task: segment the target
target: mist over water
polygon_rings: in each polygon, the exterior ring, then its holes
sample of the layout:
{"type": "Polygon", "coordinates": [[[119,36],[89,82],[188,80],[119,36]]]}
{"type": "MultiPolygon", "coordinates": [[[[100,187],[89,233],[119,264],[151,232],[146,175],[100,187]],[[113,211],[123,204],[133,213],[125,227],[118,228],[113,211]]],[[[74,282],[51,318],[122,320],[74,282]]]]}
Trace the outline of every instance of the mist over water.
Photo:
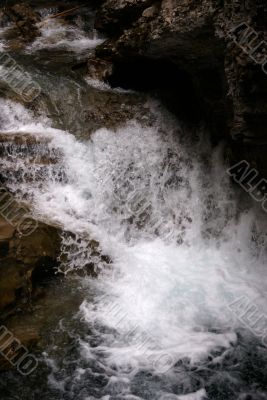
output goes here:
{"type": "MultiPolygon", "coordinates": [[[[148,98],[143,105],[143,113],[114,129],[100,128],[91,135],[75,135],[65,118],[60,129],[55,119],[44,110],[37,115],[16,102],[1,99],[0,132],[5,135],[30,135],[36,145],[36,158],[27,162],[27,144],[11,149],[7,144],[0,162],[2,175],[10,189],[18,199],[30,203],[32,214],[38,219],[62,227],[62,252],[66,256],[60,267],[66,274],[85,269],[88,264],[93,263],[97,277],[86,276],[79,281],[84,290],[84,299],[71,321],[68,333],[73,340],[72,346],[47,346],[42,355],[48,369],[47,392],[50,399],[108,400],[137,399],[161,400],[240,399],[251,390],[262,392],[266,383],[263,366],[267,356],[263,343],[231,309],[231,303],[244,296],[265,312],[267,284],[264,251],[265,237],[260,214],[255,212],[254,207],[237,201],[238,197],[226,172],[227,166],[223,158],[223,146],[213,149],[207,141],[207,133],[199,128],[192,132],[187,130],[158,103],[148,98]],[[54,160],[53,164],[43,163],[37,157],[44,148],[46,157],[54,160]],[[99,242],[100,255],[93,252],[90,245],[92,239],[99,242]],[[247,369],[258,370],[259,377],[246,378],[247,369]],[[255,236],[263,238],[261,242],[256,240],[255,236]]],[[[84,46],[82,38],[69,39],[73,33],[64,31],[53,21],[32,46],[31,51],[40,47],[62,47],[84,46]],[[51,38],[59,28],[63,36],[61,42],[55,44],[51,38]]],[[[100,86],[102,91],[110,91],[110,87],[100,86]]],[[[57,331],[65,330],[60,323],[57,331]]]]}

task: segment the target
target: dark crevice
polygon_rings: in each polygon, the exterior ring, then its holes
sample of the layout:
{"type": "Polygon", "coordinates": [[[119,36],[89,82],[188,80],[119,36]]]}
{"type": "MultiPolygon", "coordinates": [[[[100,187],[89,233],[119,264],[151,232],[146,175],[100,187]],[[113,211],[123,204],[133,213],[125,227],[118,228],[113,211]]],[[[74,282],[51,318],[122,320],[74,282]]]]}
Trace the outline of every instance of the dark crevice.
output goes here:
{"type": "Polygon", "coordinates": [[[0,243],[0,257],[4,257],[8,255],[9,249],[9,241],[5,241],[1,240],[0,243]]]}
{"type": "Polygon", "coordinates": [[[120,87],[124,89],[130,89],[150,93],[161,100],[167,109],[186,122],[197,123],[201,121],[201,108],[197,93],[194,86],[192,77],[186,71],[180,70],[173,62],[166,60],[156,60],[140,58],[141,59],[134,59],[121,62],[115,62],[112,76],[107,80],[112,87],[120,87]]]}
{"type": "Polygon", "coordinates": [[[34,289],[37,286],[42,286],[48,284],[51,278],[54,278],[57,272],[58,268],[58,263],[52,258],[48,256],[43,256],[38,260],[32,273],[32,284],[34,289]]]}

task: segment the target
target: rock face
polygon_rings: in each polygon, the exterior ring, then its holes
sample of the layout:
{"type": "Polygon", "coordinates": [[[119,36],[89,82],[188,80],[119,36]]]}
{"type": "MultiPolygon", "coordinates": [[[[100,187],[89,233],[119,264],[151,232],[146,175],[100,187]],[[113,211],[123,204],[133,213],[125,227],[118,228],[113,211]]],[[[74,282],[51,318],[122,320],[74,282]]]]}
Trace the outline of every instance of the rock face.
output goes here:
{"type": "Polygon", "coordinates": [[[18,232],[0,215],[0,226],[1,230],[0,243],[0,308],[1,318],[4,318],[11,314],[19,307],[21,308],[29,305],[42,278],[40,275],[40,270],[48,276],[54,273],[54,269],[57,265],[57,258],[59,254],[60,246],[60,237],[57,229],[41,223],[34,232],[27,236],[20,236],[18,232]]]}
{"type": "Polygon", "coordinates": [[[19,31],[20,35],[28,42],[33,40],[39,35],[39,31],[37,27],[36,28],[36,23],[40,21],[39,15],[33,11],[31,7],[26,3],[19,3],[9,7],[5,7],[3,10],[4,14],[12,21],[16,24],[16,26],[19,31]]]}
{"type": "MultiPolygon", "coordinates": [[[[265,127],[267,122],[267,43],[267,4],[265,0],[224,1],[220,0],[169,0],[153,1],[107,0],[97,12],[96,27],[109,35],[109,39],[96,49],[96,57],[113,62],[116,76],[127,75],[130,84],[135,72],[131,66],[137,62],[141,65],[147,65],[148,59],[151,63],[151,74],[159,63],[165,62],[164,76],[170,74],[174,82],[181,72],[186,74],[191,85],[177,85],[173,103],[172,111],[179,113],[174,104],[175,100],[180,105],[179,96],[186,97],[192,92],[190,97],[195,103],[195,107],[208,124],[215,142],[223,138],[234,142],[232,149],[238,152],[240,157],[246,157],[257,162],[258,167],[267,174],[267,164],[258,145],[267,145],[267,136],[265,127]]],[[[138,72],[141,80],[143,68],[139,68],[138,72]]],[[[118,85],[121,78],[116,78],[118,85]]],[[[162,73],[158,80],[162,81],[162,73]]],[[[192,112],[188,112],[188,120],[192,112]]]]}
{"type": "Polygon", "coordinates": [[[96,29],[112,33],[116,30],[122,31],[124,27],[126,27],[137,19],[140,14],[144,10],[152,4],[153,4],[153,0],[109,0],[103,3],[101,10],[97,13],[96,24],[95,23],[96,29]]]}

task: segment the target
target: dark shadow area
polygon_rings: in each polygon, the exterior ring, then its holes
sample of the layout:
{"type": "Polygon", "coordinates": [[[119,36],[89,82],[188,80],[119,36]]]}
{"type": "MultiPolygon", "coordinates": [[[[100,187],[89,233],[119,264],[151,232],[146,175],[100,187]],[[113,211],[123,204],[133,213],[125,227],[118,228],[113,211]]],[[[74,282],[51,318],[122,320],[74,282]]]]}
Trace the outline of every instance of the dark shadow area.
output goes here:
{"type": "Polygon", "coordinates": [[[34,269],[32,273],[32,284],[34,289],[38,286],[44,286],[48,284],[49,284],[50,279],[55,277],[56,274],[58,269],[58,263],[52,258],[48,256],[43,256],[38,260],[34,269]]]}
{"type": "Polygon", "coordinates": [[[184,120],[193,123],[198,123],[201,119],[201,109],[199,100],[193,84],[192,78],[187,72],[178,69],[176,65],[170,61],[166,60],[153,60],[141,58],[130,60],[126,62],[115,62],[113,75],[108,79],[108,83],[113,87],[120,87],[124,89],[131,89],[143,92],[149,92],[153,95],[161,100],[168,110],[184,120]]]}
{"type": "Polygon", "coordinates": [[[5,241],[1,240],[0,243],[0,257],[4,257],[8,255],[9,249],[9,241],[5,241]]]}

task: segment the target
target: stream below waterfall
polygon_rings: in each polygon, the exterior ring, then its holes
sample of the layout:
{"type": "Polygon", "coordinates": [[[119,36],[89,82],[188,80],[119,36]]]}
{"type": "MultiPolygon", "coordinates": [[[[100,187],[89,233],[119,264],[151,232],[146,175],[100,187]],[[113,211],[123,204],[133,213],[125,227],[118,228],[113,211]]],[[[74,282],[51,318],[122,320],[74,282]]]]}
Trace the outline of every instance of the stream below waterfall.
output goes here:
{"type": "Polygon", "coordinates": [[[0,35],[0,51],[7,51],[32,77],[42,88],[42,93],[31,106],[21,103],[5,89],[0,91],[0,135],[31,135],[39,145],[27,155],[27,147],[6,148],[6,156],[1,157],[0,168],[6,184],[18,199],[29,203],[34,218],[62,229],[62,261],[59,268],[66,276],[50,285],[45,301],[41,299],[34,309],[31,324],[42,320],[41,338],[34,352],[39,361],[39,367],[29,376],[22,376],[12,369],[0,375],[0,400],[97,400],[176,400],[225,400],[266,399],[267,387],[267,325],[260,327],[256,317],[262,315],[261,323],[266,323],[267,279],[265,247],[264,216],[249,197],[230,182],[223,154],[223,145],[214,148],[210,145],[204,128],[188,129],[166,110],[159,101],[148,95],[112,87],[88,78],[83,70],[75,71],[72,66],[83,62],[89,54],[103,39],[87,26],[68,27],[55,20],[42,27],[42,35],[24,50],[16,51],[9,50],[3,35],[9,27],[2,28],[0,35]],[[99,242],[100,253],[93,252],[91,240],[99,242]],[[94,266],[94,275],[85,273],[89,264],[94,266]],[[48,162],[39,163],[39,155],[47,157],[48,162]],[[251,308],[255,314],[244,315],[251,308]]]}

